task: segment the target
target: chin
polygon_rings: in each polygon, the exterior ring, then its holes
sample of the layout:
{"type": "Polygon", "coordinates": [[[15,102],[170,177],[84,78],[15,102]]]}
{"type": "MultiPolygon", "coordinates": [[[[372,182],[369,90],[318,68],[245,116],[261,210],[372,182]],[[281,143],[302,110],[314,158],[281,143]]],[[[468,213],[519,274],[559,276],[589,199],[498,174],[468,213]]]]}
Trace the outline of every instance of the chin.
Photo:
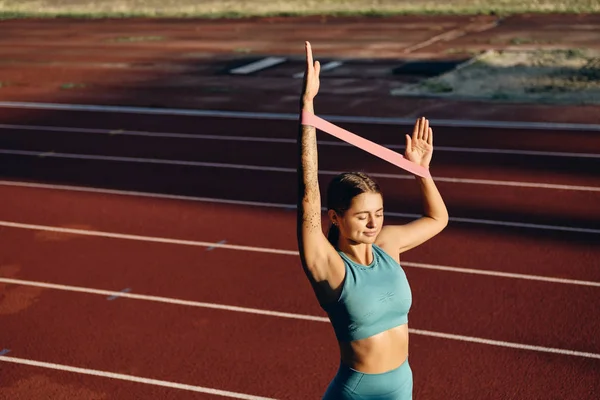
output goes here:
{"type": "Polygon", "coordinates": [[[363,235],[362,242],[366,244],[372,244],[376,241],[377,235],[371,237],[363,235]]]}

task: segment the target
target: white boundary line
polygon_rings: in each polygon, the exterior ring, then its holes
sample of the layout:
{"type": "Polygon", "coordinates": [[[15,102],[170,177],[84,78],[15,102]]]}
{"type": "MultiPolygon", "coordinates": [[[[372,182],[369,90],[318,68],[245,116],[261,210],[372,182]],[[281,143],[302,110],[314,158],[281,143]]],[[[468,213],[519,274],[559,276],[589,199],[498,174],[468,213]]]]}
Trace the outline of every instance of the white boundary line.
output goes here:
{"type": "Polygon", "coordinates": [[[141,241],[193,246],[204,247],[224,248],[226,249],[269,253],[273,254],[292,255],[298,255],[298,251],[284,250],[238,245],[190,240],[177,239],[139,235],[115,233],[103,231],[97,231],[80,229],[64,228],[41,225],[27,224],[18,223],[7,221],[0,221],[0,226],[22,229],[39,230],[88,236],[141,241]]]}
{"type": "MultiPolygon", "coordinates": [[[[342,61],[332,61],[322,65],[320,70],[321,72],[325,72],[331,70],[332,70],[344,64],[343,63],[342,61]]],[[[304,71],[296,73],[293,76],[293,78],[303,78],[304,76],[304,71]]]]}
{"type": "Polygon", "coordinates": [[[554,283],[578,285],[585,286],[596,287],[600,288],[600,282],[589,281],[558,278],[549,277],[537,275],[533,275],[503,272],[499,271],[494,271],[454,267],[428,264],[402,261],[404,262],[400,263],[404,266],[417,268],[428,269],[460,273],[471,274],[485,275],[489,276],[509,278],[539,281],[554,283]]]}
{"type": "MultiPolygon", "coordinates": [[[[183,109],[116,106],[62,104],[54,103],[20,102],[13,102],[5,101],[0,103],[0,108],[44,109],[49,110],[80,111],[160,115],[170,115],[223,118],[282,120],[299,120],[299,114],[250,112],[183,109]]],[[[593,131],[600,131],[600,124],[555,123],[539,122],[468,120],[451,119],[430,119],[430,123],[437,126],[454,127],[517,129],[525,129],[593,131]]],[[[414,125],[415,118],[400,118],[378,117],[319,115],[330,122],[339,122],[390,125],[414,125]]]]}
{"type": "MultiPolygon", "coordinates": [[[[97,155],[69,153],[31,151],[21,150],[14,150],[0,149],[0,154],[46,158],[58,158],[137,163],[143,163],[167,165],[232,169],[240,169],[267,172],[298,173],[295,168],[278,167],[210,162],[176,160],[170,159],[147,158],[119,156],[97,155]]],[[[445,177],[434,177],[437,182],[484,185],[502,186],[545,189],[577,191],[592,192],[600,192],[600,187],[554,184],[544,183],[472,179],[445,177]]],[[[369,175],[376,178],[411,180],[415,178],[412,175],[404,174],[394,174],[370,172],[369,175]]],[[[318,174],[325,175],[338,175],[343,171],[336,171],[320,170],[318,174]]]]}
{"type": "Polygon", "coordinates": [[[233,74],[248,74],[280,64],[286,61],[286,58],[280,57],[267,57],[260,60],[247,64],[243,66],[232,69],[229,72],[233,74]]]}
{"type": "Polygon", "coordinates": [[[221,390],[161,380],[140,377],[136,376],[91,369],[70,366],[66,365],[5,356],[0,356],[0,361],[43,368],[101,377],[164,387],[184,390],[246,400],[274,400],[274,399],[221,390]]]}
{"type": "MultiPolygon", "coordinates": [[[[103,134],[114,136],[120,135],[125,136],[155,137],[177,139],[234,141],[247,142],[297,144],[297,139],[285,138],[255,137],[227,135],[191,134],[167,132],[155,132],[117,129],[101,129],[70,127],[0,124],[0,129],[5,129],[39,131],[77,133],[103,134]]],[[[500,154],[505,155],[525,155],[555,157],[584,158],[595,158],[600,159],[600,154],[591,153],[563,152],[507,149],[453,147],[449,146],[436,146],[435,151],[442,151],[468,153],[500,154]]],[[[319,140],[318,145],[326,146],[355,147],[352,145],[342,141],[335,141],[319,140]]],[[[405,145],[383,144],[383,146],[394,150],[405,150],[405,145]]]]}
{"type": "MultiPolygon", "coordinates": [[[[0,278],[0,282],[18,285],[38,287],[50,289],[102,295],[103,296],[118,295],[123,298],[142,300],[188,306],[254,314],[283,318],[287,318],[320,322],[329,322],[329,318],[308,315],[278,312],[266,310],[192,301],[155,296],[119,292],[74,286],[54,284],[48,283],[4,278],[0,278]]],[[[582,357],[600,359],[600,354],[545,347],[502,341],[437,332],[409,328],[409,332],[412,334],[435,337],[446,339],[519,349],[582,357]]]]}
{"type": "Polygon", "coordinates": [[[535,346],[510,342],[493,340],[471,337],[460,335],[442,333],[424,330],[413,329],[409,329],[413,335],[414,334],[436,337],[445,339],[456,340],[475,343],[490,345],[494,346],[505,347],[523,350],[527,350],[550,353],[583,357],[589,358],[600,359],[600,354],[568,350],[555,348],[551,348],[540,346],[535,346]]]}
{"type": "MultiPolygon", "coordinates": [[[[214,249],[219,248],[233,250],[268,253],[282,255],[298,256],[299,252],[295,250],[287,250],[253,246],[246,246],[230,244],[223,242],[209,242],[158,237],[108,232],[69,228],[65,228],[42,225],[27,224],[0,220],[0,226],[18,229],[38,230],[87,236],[139,241],[191,246],[206,247],[214,249]]],[[[483,275],[498,277],[539,281],[583,286],[600,287],[600,282],[548,277],[543,276],[512,273],[507,273],[499,271],[480,270],[428,264],[402,261],[403,266],[426,269],[431,269],[452,272],[483,275]]]]}
{"type": "MultiPolygon", "coordinates": [[[[55,190],[65,190],[81,192],[109,194],[175,200],[209,202],[220,204],[232,204],[244,206],[250,206],[274,208],[280,208],[288,210],[297,208],[296,204],[272,203],[200,197],[186,196],[144,192],[126,191],[58,185],[43,184],[22,182],[0,181],[0,186],[8,186],[36,188],[55,190]]],[[[525,223],[501,221],[453,217],[449,217],[450,222],[477,224],[514,227],[532,229],[549,230],[582,233],[600,234],[600,229],[593,229],[551,225],[525,223]]],[[[402,218],[418,218],[422,216],[418,214],[401,213],[386,211],[386,216],[402,218]]],[[[321,210],[326,211],[325,206],[321,210]]]]}

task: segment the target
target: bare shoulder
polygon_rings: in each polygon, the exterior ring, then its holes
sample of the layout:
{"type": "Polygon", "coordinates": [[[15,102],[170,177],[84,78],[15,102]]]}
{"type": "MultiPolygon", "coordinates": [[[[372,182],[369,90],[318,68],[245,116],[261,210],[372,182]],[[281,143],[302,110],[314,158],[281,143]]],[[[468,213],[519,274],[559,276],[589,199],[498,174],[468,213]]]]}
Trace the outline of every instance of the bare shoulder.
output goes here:
{"type": "Polygon", "coordinates": [[[388,249],[394,254],[399,254],[418,246],[436,235],[444,229],[446,222],[442,221],[438,221],[429,217],[422,217],[403,225],[388,225],[383,227],[377,238],[376,244],[383,249],[388,249]]]}
{"type": "Polygon", "coordinates": [[[381,249],[388,255],[392,258],[399,264],[400,264],[400,254],[397,247],[396,247],[388,242],[379,242],[378,243],[380,234],[375,244],[381,249]]]}

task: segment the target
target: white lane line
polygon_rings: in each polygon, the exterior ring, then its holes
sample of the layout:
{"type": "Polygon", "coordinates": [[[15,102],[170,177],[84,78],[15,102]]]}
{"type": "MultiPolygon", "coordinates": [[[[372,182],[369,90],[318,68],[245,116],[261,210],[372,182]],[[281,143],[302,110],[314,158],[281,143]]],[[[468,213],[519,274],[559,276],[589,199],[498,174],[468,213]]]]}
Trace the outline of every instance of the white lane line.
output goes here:
{"type": "MultiPolygon", "coordinates": [[[[340,61],[332,61],[322,65],[321,66],[321,72],[329,71],[334,69],[344,64],[340,61]]],[[[296,73],[292,76],[295,78],[303,78],[304,76],[304,71],[296,73]]]]}
{"type": "MultiPolygon", "coordinates": [[[[586,158],[595,158],[600,159],[600,154],[590,153],[566,152],[542,151],[531,150],[503,149],[481,148],[447,147],[449,146],[436,146],[435,150],[439,150],[451,152],[478,153],[491,154],[516,155],[529,155],[536,156],[559,157],[586,158]]],[[[398,147],[404,149],[404,146],[395,146],[398,147]]]]}
{"type": "MultiPolygon", "coordinates": [[[[10,108],[78,111],[138,114],[163,115],[171,115],[220,118],[253,119],[284,120],[299,121],[299,114],[250,112],[161,108],[134,107],[48,103],[0,101],[0,107],[10,108]]],[[[451,119],[430,119],[430,123],[435,126],[454,127],[488,128],[511,129],[596,131],[600,131],[600,124],[555,123],[541,122],[469,120],[451,119]]],[[[319,115],[330,122],[390,125],[414,125],[415,118],[368,117],[362,116],[351,116],[319,115]]]]}
{"type": "MultiPolygon", "coordinates": [[[[36,230],[99,237],[160,243],[203,247],[212,248],[222,248],[232,250],[248,251],[284,255],[298,256],[300,252],[293,250],[287,250],[253,246],[246,246],[236,245],[218,242],[219,243],[146,236],[118,233],[48,226],[44,225],[28,224],[0,220],[0,226],[4,226],[10,228],[36,230]]],[[[402,265],[408,267],[440,270],[459,273],[484,275],[507,278],[532,280],[556,283],[584,286],[600,287],[600,282],[578,280],[548,277],[543,276],[511,273],[507,273],[499,271],[471,269],[402,261],[402,265]]]]}
{"type": "MultiPolygon", "coordinates": [[[[115,130],[71,127],[40,126],[24,125],[0,124],[0,129],[28,130],[37,131],[102,134],[113,136],[121,135],[126,136],[155,137],[177,139],[206,140],[212,140],[246,142],[297,144],[297,140],[286,138],[254,137],[243,136],[225,135],[189,134],[166,132],[157,132],[126,130],[120,129],[115,130]]],[[[436,146],[435,151],[442,151],[468,153],[500,154],[505,155],[523,155],[578,158],[595,158],[600,159],[600,154],[591,153],[561,152],[508,149],[482,148],[473,148],[442,146],[436,146]]],[[[351,144],[341,141],[334,141],[320,140],[319,145],[328,146],[355,147],[351,144]]],[[[383,146],[394,150],[405,150],[405,145],[387,144],[383,144],[383,146]]]]}
{"type": "Polygon", "coordinates": [[[529,280],[546,282],[575,285],[596,287],[600,287],[600,282],[548,277],[544,276],[523,274],[502,272],[500,271],[490,271],[437,265],[402,261],[402,266],[417,268],[438,270],[459,273],[482,275],[509,278],[529,280]]]}
{"type": "Polygon", "coordinates": [[[286,58],[280,57],[266,57],[266,58],[259,60],[243,66],[232,69],[229,72],[233,74],[248,74],[280,64],[286,61],[286,58]]]}
{"type": "Polygon", "coordinates": [[[488,345],[518,349],[523,350],[535,351],[580,357],[600,359],[600,354],[594,353],[574,351],[570,350],[529,345],[511,342],[493,340],[459,335],[435,332],[426,330],[412,329],[408,329],[413,334],[435,337],[452,340],[462,341],[488,345]]]}
{"type": "MultiPolygon", "coordinates": [[[[59,158],[122,162],[155,164],[232,169],[238,169],[268,172],[297,173],[296,168],[276,167],[239,164],[221,163],[164,159],[131,157],[83,154],[14,150],[0,149],[0,154],[23,156],[34,156],[46,158],[59,158]]],[[[445,177],[435,177],[436,182],[442,182],[466,184],[487,185],[516,187],[545,189],[596,192],[600,192],[600,187],[554,184],[544,183],[472,179],[445,177]]],[[[414,176],[406,174],[393,174],[370,172],[369,175],[376,178],[413,180],[414,176]]],[[[319,170],[319,174],[324,175],[339,175],[342,171],[319,170]]]]}
{"type": "Polygon", "coordinates": [[[240,205],[245,206],[250,206],[274,208],[296,208],[296,204],[272,203],[268,203],[238,200],[233,200],[213,198],[178,195],[174,195],[157,193],[119,190],[99,188],[71,186],[67,185],[58,185],[28,182],[6,181],[0,180],[0,186],[19,187],[42,189],[72,191],[76,192],[110,194],[115,195],[162,199],[190,201],[240,205]]]}
{"type": "MultiPolygon", "coordinates": [[[[199,302],[155,296],[125,293],[82,287],[5,278],[0,278],[0,282],[11,284],[82,293],[102,295],[103,296],[117,294],[121,297],[133,299],[196,307],[206,308],[276,317],[319,322],[329,322],[329,318],[309,315],[278,312],[266,310],[210,303],[199,302]]],[[[570,350],[537,346],[465,336],[410,328],[409,333],[414,334],[468,342],[542,352],[546,352],[565,355],[600,359],[600,354],[574,351],[570,350]]]]}
{"type": "Polygon", "coordinates": [[[159,296],[138,294],[107,290],[67,285],[56,284],[43,282],[4,278],[0,276],[0,283],[37,287],[41,288],[66,291],[99,295],[104,297],[109,296],[117,296],[121,298],[125,298],[155,302],[193,307],[214,309],[218,310],[260,315],[283,318],[323,322],[329,321],[326,317],[315,316],[274,311],[244,307],[235,306],[212,303],[171,298],[159,296]]]}
{"type": "MultiPolygon", "coordinates": [[[[600,229],[571,227],[541,224],[523,223],[490,220],[455,217],[451,217],[449,221],[455,222],[502,226],[547,230],[551,230],[582,233],[600,234],[600,229]]],[[[391,213],[387,214],[391,216],[391,213]]]]}
{"type": "MultiPolygon", "coordinates": [[[[282,208],[287,210],[296,208],[296,204],[273,203],[212,198],[162,194],[158,193],[113,190],[109,189],[90,188],[69,186],[6,181],[0,181],[0,186],[13,186],[18,187],[41,188],[55,190],[64,190],[97,193],[123,195],[165,199],[191,201],[210,202],[214,203],[275,208],[282,208]]],[[[505,226],[511,227],[584,233],[589,233],[596,234],[600,233],[600,229],[595,229],[561,226],[513,222],[478,219],[472,219],[456,217],[449,217],[450,222],[505,226]]],[[[421,217],[421,214],[402,213],[386,211],[386,215],[391,217],[406,218],[412,219],[421,217]]],[[[321,210],[326,211],[325,206],[321,210]]]]}
{"type": "Polygon", "coordinates": [[[274,400],[274,399],[227,391],[186,384],[154,379],[140,377],[136,376],[91,369],[76,367],[60,364],[32,360],[14,357],[0,356],[0,361],[12,363],[32,366],[81,374],[126,381],[165,387],[174,389],[178,389],[215,395],[246,400],[274,400]]]}
{"type": "Polygon", "coordinates": [[[146,158],[123,157],[117,156],[93,155],[65,153],[51,153],[33,151],[13,150],[8,150],[0,149],[0,154],[27,156],[39,156],[57,158],[92,160],[138,163],[144,163],[168,165],[174,165],[200,167],[207,167],[251,170],[277,172],[291,172],[296,170],[291,168],[245,165],[221,163],[175,160],[164,159],[146,158]]]}
{"type": "Polygon", "coordinates": [[[285,250],[228,244],[221,244],[210,242],[177,239],[117,233],[102,231],[97,231],[78,229],[56,227],[31,224],[25,224],[6,221],[0,221],[0,226],[23,229],[39,230],[55,232],[89,236],[110,238],[143,241],[203,247],[217,247],[226,249],[269,253],[287,255],[298,255],[298,251],[285,250]]]}

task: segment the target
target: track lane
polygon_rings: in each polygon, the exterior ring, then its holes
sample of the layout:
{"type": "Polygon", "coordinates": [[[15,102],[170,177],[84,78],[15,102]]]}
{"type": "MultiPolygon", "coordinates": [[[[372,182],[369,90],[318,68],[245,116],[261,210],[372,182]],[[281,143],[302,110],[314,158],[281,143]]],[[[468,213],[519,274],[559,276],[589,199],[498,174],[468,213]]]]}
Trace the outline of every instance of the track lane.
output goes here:
{"type": "MultiPolygon", "coordinates": [[[[296,109],[274,110],[270,113],[280,113],[282,121],[261,117],[262,113],[256,113],[256,119],[243,118],[207,117],[179,115],[166,115],[65,110],[52,110],[13,108],[1,107],[0,124],[34,125],[75,128],[140,131],[191,134],[215,134],[296,139],[298,127],[298,120],[285,120],[289,114],[295,113],[296,109]]],[[[597,140],[597,132],[590,131],[523,129],[480,128],[437,126],[432,122],[436,146],[478,147],[509,149],[594,153],[600,153],[600,145],[597,140]]],[[[367,115],[364,123],[335,122],[338,126],[382,144],[404,144],[403,134],[411,132],[413,123],[400,125],[396,124],[370,124],[367,115]]],[[[404,110],[400,110],[387,116],[403,117],[404,110]]],[[[455,120],[460,121],[460,112],[456,110],[455,120]]],[[[328,117],[317,109],[317,115],[328,117]]],[[[360,116],[352,113],[351,117],[360,116]]],[[[163,111],[157,107],[156,112],[163,111]]]]}
{"type": "MultiPolygon", "coordinates": [[[[19,180],[99,187],[127,190],[252,201],[295,204],[296,183],[295,170],[280,172],[253,170],[245,167],[231,168],[155,164],[151,163],[129,163],[118,161],[59,159],[51,157],[29,157],[4,155],[0,176],[19,180]]],[[[467,185],[470,190],[465,192],[465,185],[448,182],[437,182],[451,216],[455,218],[468,218],[562,226],[596,230],[600,219],[600,210],[596,205],[600,192],[566,191],[516,187],[467,185]]],[[[387,211],[415,214],[422,213],[421,199],[415,184],[412,180],[383,178],[378,178],[385,196],[387,211]]],[[[332,176],[321,173],[320,178],[321,189],[323,194],[332,176]]]]}
{"type": "MultiPolygon", "coordinates": [[[[295,224],[296,211],[267,207],[255,207],[211,202],[159,199],[144,197],[7,186],[0,185],[0,197],[6,200],[0,208],[0,220],[43,225],[68,227],[160,237],[217,242],[224,240],[236,244],[297,251],[295,224]],[[263,233],[248,235],[248,230],[240,227],[263,233]]],[[[512,228],[452,223],[440,235],[405,254],[403,260],[460,267],[560,277],[565,278],[600,281],[600,271],[591,267],[600,256],[596,235],[534,230],[516,230],[512,228]]],[[[387,218],[385,223],[407,223],[407,219],[387,218]]]]}
{"type": "MultiPolygon", "coordinates": [[[[296,143],[274,143],[219,140],[200,140],[196,139],[147,137],[121,135],[117,129],[111,134],[60,132],[41,132],[9,129],[0,131],[0,149],[76,154],[186,161],[213,162],[275,167],[295,168],[296,143]]],[[[506,181],[517,181],[597,187],[600,191],[600,180],[595,172],[600,168],[600,158],[539,156],[532,155],[471,153],[441,151],[436,153],[432,166],[439,176],[469,179],[480,179],[506,181]]],[[[367,167],[372,172],[392,174],[405,174],[405,172],[390,164],[386,163],[359,149],[347,146],[321,145],[319,150],[320,170],[350,170],[367,167]]],[[[343,143],[323,134],[319,136],[320,140],[338,144],[343,143]]],[[[397,146],[404,146],[399,139],[397,146]]]]}
{"type": "MultiPolygon", "coordinates": [[[[8,333],[13,354],[26,358],[41,357],[45,360],[100,369],[110,368],[113,372],[129,373],[182,382],[225,387],[229,390],[265,393],[277,398],[317,398],[335,371],[337,351],[329,325],[324,323],[241,315],[232,316],[229,312],[155,304],[147,305],[125,298],[110,302],[101,296],[85,295],[45,290],[34,295],[41,301],[16,315],[0,317],[10,326],[9,332],[0,333],[0,340],[8,333]],[[45,340],[41,340],[35,329],[36,321],[45,315],[53,315],[52,320],[44,319],[45,340]],[[84,309],[87,316],[85,324],[70,315],[79,315],[84,309]],[[203,360],[210,360],[210,364],[199,364],[193,354],[200,353],[203,360]],[[290,380],[289,377],[307,373],[307,378],[290,380]],[[10,335],[13,329],[23,333],[10,335]],[[297,370],[298,365],[305,366],[302,372],[297,370]],[[201,346],[202,342],[210,342],[210,346],[201,346]],[[92,348],[88,343],[95,343],[98,347],[92,348]]],[[[487,398],[505,398],[516,390],[524,400],[543,397],[560,392],[561,398],[569,399],[582,391],[592,392],[597,389],[596,371],[598,360],[594,360],[444,340],[416,335],[411,335],[411,354],[415,354],[415,396],[422,390],[433,393],[443,389],[446,396],[465,398],[473,392],[482,392],[490,390],[490,378],[494,382],[502,381],[487,398]],[[565,379],[543,379],[532,382],[525,378],[533,371],[549,370],[565,379]],[[456,384],[476,372],[479,379],[464,385],[456,384]],[[451,377],[454,383],[438,387],[434,382],[443,382],[451,377]]]]}
{"type": "MultiPolygon", "coordinates": [[[[439,358],[445,356],[455,362],[455,356],[445,352],[441,351],[436,353],[435,357],[437,362],[435,366],[444,369],[441,374],[428,376],[432,382],[463,382],[470,391],[464,398],[490,397],[485,390],[490,388],[511,391],[507,393],[501,392],[498,396],[528,398],[540,398],[549,389],[565,398],[572,396],[576,398],[584,398],[597,388],[589,382],[596,377],[588,373],[586,369],[590,364],[574,366],[570,363],[569,367],[554,369],[541,367],[536,369],[536,362],[525,362],[527,367],[523,367],[509,359],[501,364],[507,372],[497,376],[493,374],[494,370],[488,368],[490,362],[477,358],[472,365],[477,368],[470,369],[468,365],[464,370],[456,367],[456,363],[452,364],[439,363],[439,358]],[[556,379],[556,373],[572,373],[579,374],[580,385],[573,384],[574,381],[556,379]],[[469,370],[469,376],[481,376],[480,386],[472,387],[462,374],[469,370]],[[525,388],[515,387],[513,383],[516,379],[525,377],[530,378],[529,386],[525,388]],[[533,370],[544,372],[544,376],[531,375],[533,370]],[[454,381],[443,381],[452,377],[454,381]],[[509,378],[513,378],[512,382],[509,378]]],[[[427,394],[433,397],[442,397],[448,393],[455,394],[447,390],[453,385],[441,385],[427,394]]],[[[492,352],[483,351],[476,356],[497,361],[492,352]]],[[[432,350],[437,348],[429,342],[425,348],[432,350]]],[[[455,110],[449,108],[447,112],[454,116],[455,110]]],[[[112,100],[122,102],[123,99],[116,100],[112,100]]],[[[435,386],[435,384],[426,386],[429,387],[435,386]]],[[[591,367],[597,367],[594,363],[591,367]]],[[[483,109],[483,113],[488,111],[483,109]]],[[[417,395],[419,390],[417,386],[417,395]]],[[[145,94],[150,92],[142,92],[145,94]]]]}
{"type": "MultiPolygon", "coordinates": [[[[319,307],[303,273],[297,256],[290,256],[185,246],[20,230],[12,230],[3,234],[16,250],[3,255],[6,270],[0,277],[117,291],[129,288],[135,293],[298,314],[326,317],[319,307]],[[48,264],[61,266],[46,271],[48,264]]],[[[600,288],[484,276],[405,267],[413,289],[414,306],[411,312],[411,324],[418,329],[555,348],[560,348],[600,354],[600,340],[595,333],[600,330],[600,322],[595,317],[600,288]]]]}
{"type": "Polygon", "coordinates": [[[327,324],[296,320],[284,320],[245,314],[232,314],[227,312],[156,303],[147,306],[142,302],[123,299],[109,301],[103,296],[86,295],[73,297],[72,293],[41,290],[35,294],[35,304],[15,314],[0,316],[3,326],[10,327],[0,332],[0,340],[11,349],[11,356],[102,370],[249,394],[278,398],[296,398],[293,393],[302,393],[304,398],[315,398],[336,365],[337,351],[331,330],[327,324]],[[314,365],[321,374],[320,381],[292,380],[288,377],[297,375],[297,365],[314,365]],[[44,321],[43,337],[39,332],[39,321],[44,321]]]}
{"type": "Polygon", "coordinates": [[[50,397],[57,399],[78,399],[101,400],[133,398],[158,398],[168,400],[172,399],[191,400],[205,399],[210,400],[223,400],[228,398],[204,393],[198,393],[157,386],[81,374],[76,373],[33,366],[8,363],[0,361],[0,376],[2,380],[0,384],[0,400],[27,399],[42,399],[50,397]]]}

